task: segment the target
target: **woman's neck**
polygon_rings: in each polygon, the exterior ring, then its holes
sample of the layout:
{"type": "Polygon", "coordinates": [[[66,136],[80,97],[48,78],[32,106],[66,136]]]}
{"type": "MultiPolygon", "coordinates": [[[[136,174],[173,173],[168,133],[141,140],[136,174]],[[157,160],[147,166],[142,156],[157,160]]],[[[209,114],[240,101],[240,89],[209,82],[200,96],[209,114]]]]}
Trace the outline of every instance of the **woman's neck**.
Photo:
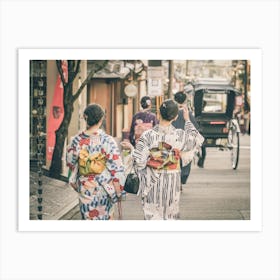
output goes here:
{"type": "Polygon", "coordinates": [[[159,122],[159,125],[162,126],[166,127],[170,125],[172,121],[169,121],[161,119],[159,122]]]}
{"type": "Polygon", "coordinates": [[[141,112],[146,112],[151,110],[151,108],[149,107],[141,110],[143,111],[141,112]]]}
{"type": "Polygon", "coordinates": [[[95,125],[93,126],[92,126],[88,128],[87,129],[85,132],[86,134],[90,135],[98,132],[99,128],[99,126],[95,125]]]}

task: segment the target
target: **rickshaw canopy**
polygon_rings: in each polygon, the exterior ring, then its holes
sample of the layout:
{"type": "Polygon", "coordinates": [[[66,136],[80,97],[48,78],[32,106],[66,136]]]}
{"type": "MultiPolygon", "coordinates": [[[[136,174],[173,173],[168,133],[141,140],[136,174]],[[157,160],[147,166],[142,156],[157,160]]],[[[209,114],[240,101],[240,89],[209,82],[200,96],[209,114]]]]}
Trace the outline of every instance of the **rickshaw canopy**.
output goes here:
{"type": "Polygon", "coordinates": [[[189,85],[185,87],[185,91],[188,93],[194,93],[201,90],[208,91],[215,91],[219,92],[221,91],[228,94],[234,92],[236,96],[242,95],[241,94],[241,92],[237,89],[231,85],[230,81],[226,79],[222,79],[204,78],[199,78],[192,83],[192,87],[189,85]]]}

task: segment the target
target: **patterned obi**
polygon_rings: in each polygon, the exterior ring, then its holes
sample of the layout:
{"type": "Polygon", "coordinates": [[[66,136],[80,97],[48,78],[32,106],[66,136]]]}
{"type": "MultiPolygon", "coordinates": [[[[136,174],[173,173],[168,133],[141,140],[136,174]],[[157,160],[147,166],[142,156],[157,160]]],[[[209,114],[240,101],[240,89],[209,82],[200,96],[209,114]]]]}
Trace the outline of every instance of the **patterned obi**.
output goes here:
{"type": "Polygon", "coordinates": [[[80,151],[79,158],[79,173],[82,175],[86,176],[90,175],[99,174],[103,172],[103,171],[106,167],[106,162],[105,155],[104,155],[101,153],[96,153],[92,155],[89,155],[88,151],[84,149],[80,151]]]}
{"type": "Polygon", "coordinates": [[[147,166],[157,170],[179,170],[180,168],[180,152],[178,149],[172,148],[172,146],[164,142],[160,142],[158,147],[154,148],[151,149],[149,158],[147,162],[147,166]]]}

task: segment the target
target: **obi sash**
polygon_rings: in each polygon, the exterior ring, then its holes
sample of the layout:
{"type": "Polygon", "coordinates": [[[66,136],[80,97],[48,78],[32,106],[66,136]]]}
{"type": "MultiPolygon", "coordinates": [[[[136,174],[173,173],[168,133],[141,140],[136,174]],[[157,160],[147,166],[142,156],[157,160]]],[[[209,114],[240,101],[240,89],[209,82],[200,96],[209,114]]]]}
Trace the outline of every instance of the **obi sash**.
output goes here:
{"type": "Polygon", "coordinates": [[[160,142],[158,147],[150,149],[150,153],[149,158],[147,162],[147,166],[157,170],[175,170],[180,169],[180,152],[178,149],[172,148],[172,146],[164,142],[160,142]]]}

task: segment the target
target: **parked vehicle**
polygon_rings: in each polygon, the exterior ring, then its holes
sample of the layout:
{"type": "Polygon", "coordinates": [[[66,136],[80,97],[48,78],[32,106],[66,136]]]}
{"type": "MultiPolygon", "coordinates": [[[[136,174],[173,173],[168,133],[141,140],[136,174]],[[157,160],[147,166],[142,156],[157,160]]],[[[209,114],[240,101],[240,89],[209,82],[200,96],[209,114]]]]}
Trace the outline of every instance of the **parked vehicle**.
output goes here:
{"type": "Polygon", "coordinates": [[[234,112],[236,97],[242,94],[227,81],[223,79],[198,79],[193,84],[192,91],[194,95],[193,97],[195,117],[199,125],[200,133],[205,137],[205,147],[217,147],[222,150],[229,149],[231,152],[231,164],[233,169],[237,169],[239,157],[239,138],[240,128],[237,120],[234,115],[234,112]]]}

